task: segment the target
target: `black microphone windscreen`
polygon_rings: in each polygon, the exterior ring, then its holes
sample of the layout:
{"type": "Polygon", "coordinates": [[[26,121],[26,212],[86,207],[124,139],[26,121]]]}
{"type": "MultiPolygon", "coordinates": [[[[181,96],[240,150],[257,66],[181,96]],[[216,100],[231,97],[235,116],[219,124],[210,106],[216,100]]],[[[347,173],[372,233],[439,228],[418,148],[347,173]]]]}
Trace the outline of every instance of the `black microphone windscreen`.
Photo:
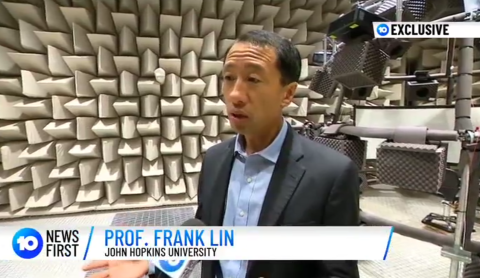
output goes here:
{"type": "Polygon", "coordinates": [[[193,219],[186,220],[186,221],[181,224],[181,226],[189,227],[202,226],[206,226],[206,224],[201,221],[201,220],[193,218],[193,219]]]}
{"type": "Polygon", "coordinates": [[[337,85],[337,83],[332,79],[330,73],[329,74],[328,70],[325,70],[321,69],[323,70],[317,70],[311,81],[310,86],[309,84],[309,89],[324,96],[326,98],[331,98],[335,92],[337,85]]]}

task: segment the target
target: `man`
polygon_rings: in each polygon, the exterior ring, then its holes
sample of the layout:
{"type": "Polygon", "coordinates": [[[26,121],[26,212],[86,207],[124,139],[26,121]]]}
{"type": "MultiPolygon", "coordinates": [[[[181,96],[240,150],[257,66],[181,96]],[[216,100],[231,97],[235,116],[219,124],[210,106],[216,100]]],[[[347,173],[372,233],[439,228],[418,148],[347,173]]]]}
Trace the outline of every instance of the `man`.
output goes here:
{"type": "MultiPolygon", "coordinates": [[[[290,104],[294,96],[301,71],[301,59],[297,50],[291,42],[274,33],[259,30],[246,33],[238,38],[226,56],[223,72],[223,92],[231,126],[238,132],[238,136],[210,148],[205,155],[198,186],[198,209],[195,217],[210,226],[353,226],[359,225],[359,191],[358,172],[353,162],[343,155],[299,135],[286,123],[281,111],[290,104]]],[[[259,277],[284,278],[300,277],[305,278],[359,278],[357,261],[203,261],[201,278],[255,278],[259,277]]],[[[117,278],[139,278],[138,273],[147,273],[148,262],[97,262],[87,269],[111,264],[104,277],[117,278]],[[114,275],[116,271],[124,276],[114,275]],[[131,275],[124,271],[132,271],[131,275]]]]}

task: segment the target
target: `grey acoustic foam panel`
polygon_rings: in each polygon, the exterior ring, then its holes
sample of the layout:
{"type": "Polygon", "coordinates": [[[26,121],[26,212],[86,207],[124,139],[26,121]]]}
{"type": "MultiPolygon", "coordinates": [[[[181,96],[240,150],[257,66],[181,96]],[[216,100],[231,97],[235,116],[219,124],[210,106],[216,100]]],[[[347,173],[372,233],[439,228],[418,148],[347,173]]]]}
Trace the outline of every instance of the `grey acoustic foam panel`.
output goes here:
{"type": "Polygon", "coordinates": [[[447,150],[444,146],[400,143],[382,142],[377,149],[377,173],[378,179],[381,184],[387,184],[397,186],[404,189],[435,194],[441,185],[444,179],[446,164],[447,150]],[[403,174],[408,172],[408,175],[403,174]]]}
{"type": "Polygon", "coordinates": [[[71,0],[17,1],[0,1],[0,218],[67,213],[86,211],[161,206],[196,202],[196,186],[204,152],[213,145],[234,135],[224,111],[219,78],[225,53],[237,36],[251,30],[262,29],[274,31],[290,39],[297,47],[302,57],[302,72],[301,83],[292,104],[285,109],[285,116],[294,124],[302,124],[305,119],[319,120],[330,106],[321,100],[321,96],[308,90],[309,79],[318,68],[308,65],[312,52],[321,50],[325,30],[331,22],[350,9],[350,2],[341,0],[263,1],[201,0],[71,0]],[[166,71],[166,81],[162,86],[155,80],[154,71],[160,67],[166,71]]]}

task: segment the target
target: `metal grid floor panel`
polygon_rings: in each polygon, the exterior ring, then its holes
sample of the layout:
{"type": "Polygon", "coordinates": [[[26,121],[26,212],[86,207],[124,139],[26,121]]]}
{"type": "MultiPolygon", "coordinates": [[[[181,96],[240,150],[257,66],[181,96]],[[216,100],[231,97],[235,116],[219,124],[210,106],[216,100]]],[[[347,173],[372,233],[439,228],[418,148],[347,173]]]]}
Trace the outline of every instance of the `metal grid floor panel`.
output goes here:
{"type": "MultiPolygon", "coordinates": [[[[194,207],[180,207],[182,208],[159,209],[142,211],[134,212],[125,212],[117,213],[111,222],[111,226],[179,226],[185,221],[194,217],[195,211],[194,207]]],[[[200,269],[197,267],[192,274],[191,277],[194,278],[200,277],[200,269]]],[[[85,277],[90,277],[96,271],[91,271],[93,272],[86,273],[85,277]]]]}
{"type": "Polygon", "coordinates": [[[159,209],[135,212],[124,212],[116,214],[112,221],[111,226],[179,226],[185,221],[194,217],[195,210],[191,207],[185,207],[181,208],[159,209]]]}
{"type": "MultiPolygon", "coordinates": [[[[449,272],[450,260],[441,256],[441,247],[395,234],[392,240],[388,261],[382,262],[374,262],[372,261],[360,263],[360,267],[363,274],[362,278],[402,278],[406,277],[419,278],[447,278],[449,272]]],[[[395,188],[390,186],[378,184],[366,189],[362,195],[361,204],[362,209],[367,212],[372,213],[380,217],[399,222],[417,228],[428,229],[420,222],[428,213],[442,213],[443,209],[440,197],[425,193],[414,192],[395,188]]],[[[480,235],[478,232],[471,235],[473,240],[480,240],[480,235]]],[[[477,224],[476,230],[480,232],[480,225],[477,224]]]]}
{"type": "MultiPolygon", "coordinates": [[[[425,193],[415,192],[394,188],[390,186],[380,185],[374,185],[364,191],[361,200],[361,206],[364,211],[374,214],[380,217],[418,228],[427,229],[421,221],[424,217],[430,213],[443,213],[443,207],[441,204],[441,198],[437,196],[425,193]]],[[[472,239],[480,242],[480,232],[472,233],[472,239]]],[[[475,230],[480,231],[480,226],[477,222],[475,230]]]]}
{"type": "Polygon", "coordinates": [[[440,256],[440,247],[398,235],[393,235],[389,254],[386,261],[364,261],[359,263],[359,267],[362,274],[360,278],[447,278],[450,261],[440,256]]]}

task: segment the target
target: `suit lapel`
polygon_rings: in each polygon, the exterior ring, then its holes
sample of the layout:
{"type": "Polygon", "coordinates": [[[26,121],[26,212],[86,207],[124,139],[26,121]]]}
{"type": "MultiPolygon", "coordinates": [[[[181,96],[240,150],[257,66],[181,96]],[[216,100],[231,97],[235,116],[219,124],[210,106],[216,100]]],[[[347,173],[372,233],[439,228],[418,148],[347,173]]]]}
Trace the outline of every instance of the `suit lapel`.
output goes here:
{"type": "MultiPolygon", "coordinates": [[[[222,226],[225,211],[225,207],[231,170],[233,165],[235,140],[232,140],[226,147],[215,159],[212,164],[217,167],[212,167],[212,170],[208,172],[208,180],[214,183],[212,187],[211,196],[212,196],[208,205],[208,226],[222,226]]],[[[217,273],[217,271],[220,267],[218,261],[204,261],[202,265],[202,272],[201,277],[212,278],[216,277],[221,278],[217,273]]]]}
{"type": "Polygon", "coordinates": [[[301,145],[298,139],[299,135],[289,126],[285,140],[282,146],[282,150],[277,161],[268,189],[264,201],[259,219],[258,226],[272,226],[276,225],[278,220],[301,180],[305,172],[305,168],[298,162],[303,156],[301,145]]]}
{"type": "Polygon", "coordinates": [[[228,187],[230,178],[230,174],[232,169],[234,156],[234,148],[235,140],[231,140],[226,149],[218,159],[214,162],[218,165],[212,173],[211,172],[212,176],[207,179],[215,183],[213,187],[212,194],[211,204],[209,205],[210,209],[211,221],[210,225],[215,226],[222,226],[225,209],[225,203],[226,203],[228,187]]]}

